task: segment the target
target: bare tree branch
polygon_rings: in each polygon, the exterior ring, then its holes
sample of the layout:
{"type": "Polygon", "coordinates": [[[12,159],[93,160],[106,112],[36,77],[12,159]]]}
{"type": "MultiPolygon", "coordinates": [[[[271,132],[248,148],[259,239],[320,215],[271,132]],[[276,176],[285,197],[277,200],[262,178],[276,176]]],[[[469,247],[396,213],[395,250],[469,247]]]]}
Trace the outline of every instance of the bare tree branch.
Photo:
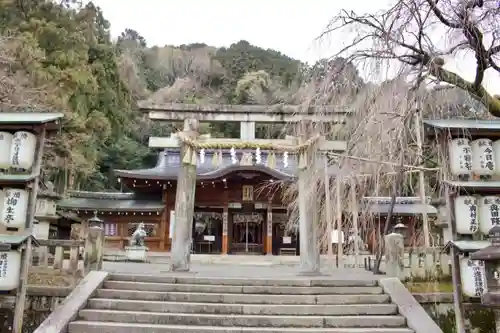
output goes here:
{"type": "Polygon", "coordinates": [[[407,75],[411,72],[425,71],[429,80],[450,84],[463,90],[482,103],[493,116],[500,117],[500,97],[492,96],[485,88],[485,78],[488,70],[500,71],[499,59],[495,57],[500,53],[500,12],[497,2],[492,0],[470,0],[466,1],[452,0],[400,0],[389,9],[377,14],[359,14],[352,11],[342,11],[333,18],[322,38],[337,33],[355,32],[354,43],[348,45],[334,56],[344,56],[349,62],[366,65],[370,63],[379,68],[390,63],[398,63],[401,67],[398,75],[407,75]],[[446,65],[446,59],[457,55],[457,52],[472,52],[476,63],[476,68],[473,82],[467,81],[461,74],[451,71],[446,65]],[[442,45],[438,42],[444,35],[447,39],[447,43],[442,45]]]}

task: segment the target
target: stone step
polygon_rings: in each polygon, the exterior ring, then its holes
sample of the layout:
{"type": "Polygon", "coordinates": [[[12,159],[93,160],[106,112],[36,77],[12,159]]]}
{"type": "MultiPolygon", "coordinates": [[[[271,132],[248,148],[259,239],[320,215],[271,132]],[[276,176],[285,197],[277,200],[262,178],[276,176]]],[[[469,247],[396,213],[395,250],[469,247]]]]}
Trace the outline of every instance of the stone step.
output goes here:
{"type": "Polygon", "coordinates": [[[88,301],[88,308],[95,309],[99,309],[129,311],[134,311],[138,309],[145,312],[158,312],[188,314],[223,314],[246,315],[276,315],[317,316],[360,315],[392,315],[397,314],[397,306],[393,304],[353,304],[348,306],[342,305],[332,305],[328,306],[320,305],[286,305],[234,304],[202,303],[188,303],[168,302],[152,301],[130,300],[104,299],[95,298],[88,301]]]}
{"type": "Polygon", "coordinates": [[[413,333],[412,330],[405,328],[276,328],[254,327],[225,327],[201,326],[166,325],[131,323],[90,322],[88,321],[77,321],[69,324],[69,333],[413,333]]]}
{"type": "Polygon", "coordinates": [[[210,303],[241,304],[269,304],[284,305],[288,304],[292,305],[335,304],[378,304],[389,303],[390,297],[384,294],[367,294],[323,295],[285,295],[251,294],[199,293],[171,292],[146,291],[130,290],[106,289],[99,289],[95,296],[99,298],[139,300],[156,301],[185,302],[210,303]]]}
{"type": "Polygon", "coordinates": [[[109,280],[136,282],[165,283],[168,284],[184,284],[207,285],[232,286],[270,286],[293,287],[369,287],[378,286],[377,279],[331,279],[319,278],[307,279],[303,278],[287,279],[272,279],[254,278],[250,279],[244,278],[203,277],[199,277],[190,275],[186,276],[158,275],[115,274],[110,275],[109,280]]]}
{"type": "Polygon", "coordinates": [[[238,294],[261,294],[292,295],[349,294],[383,294],[382,288],[377,286],[325,287],[309,287],[269,286],[253,285],[255,286],[237,285],[182,284],[178,283],[141,282],[124,281],[107,281],[103,284],[105,289],[119,289],[141,291],[172,292],[188,292],[211,293],[238,294]]]}
{"type": "Polygon", "coordinates": [[[145,324],[152,323],[163,325],[183,325],[216,326],[263,327],[305,327],[309,328],[316,327],[320,328],[329,327],[346,327],[369,328],[376,327],[380,328],[393,327],[404,327],[406,322],[404,317],[396,315],[388,316],[381,315],[379,316],[278,316],[256,315],[231,315],[197,314],[150,312],[126,311],[84,309],[79,312],[80,319],[99,322],[136,323],[141,323],[145,324]]]}

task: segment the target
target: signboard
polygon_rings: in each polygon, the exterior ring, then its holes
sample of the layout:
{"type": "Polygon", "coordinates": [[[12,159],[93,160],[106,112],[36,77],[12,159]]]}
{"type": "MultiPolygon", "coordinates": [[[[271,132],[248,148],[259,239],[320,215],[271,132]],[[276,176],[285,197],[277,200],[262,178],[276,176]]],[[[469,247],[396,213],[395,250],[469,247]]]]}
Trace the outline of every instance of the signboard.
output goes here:
{"type": "Polygon", "coordinates": [[[254,193],[254,191],[253,186],[249,185],[245,185],[243,186],[242,187],[242,200],[245,201],[253,201],[254,193]]]}

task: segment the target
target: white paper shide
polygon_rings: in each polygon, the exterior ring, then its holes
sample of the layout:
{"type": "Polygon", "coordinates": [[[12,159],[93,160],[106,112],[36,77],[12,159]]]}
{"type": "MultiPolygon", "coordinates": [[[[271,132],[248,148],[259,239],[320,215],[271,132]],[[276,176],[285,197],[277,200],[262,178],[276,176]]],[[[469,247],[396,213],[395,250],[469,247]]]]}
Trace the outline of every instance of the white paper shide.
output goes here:
{"type": "Polygon", "coordinates": [[[479,230],[478,211],[478,201],[476,197],[470,196],[459,196],[455,198],[455,216],[457,232],[459,234],[470,235],[475,234],[479,230]]]}
{"type": "Polygon", "coordinates": [[[28,191],[21,189],[7,188],[3,190],[3,205],[1,208],[0,223],[8,227],[14,227],[18,228],[25,225],[27,211],[28,205],[28,191]]]}
{"type": "Polygon", "coordinates": [[[10,163],[12,168],[28,170],[33,166],[34,161],[36,144],[37,140],[35,135],[29,132],[23,131],[19,131],[14,134],[12,141],[12,144],[10,152],[10,163]]]}
{"type": "Polygon", "coordinates": [[[490,139],[482,138],[483,139],[478,139],[471,142],[472,160],[472,170],[474,174],[481,176],[487,176],[495,174],[495,159],[493,151],[493,144],[490,139]]]}
{"type": "Polygon", "coordinates": [[[487,196],[478,198],[479,204],[478,203],[479,219],[479,228],[482,233],[487,236],[490,230],[495,226],[500,225],[500,197],[496,196],[487,196]]]}
{"type": "Polygon", "coordinates": [[[460,262],[461,281],[462,283],[463,294],[470,297],[481,297],[487,288],[487,284],[485,271],[484,262],[479,260],[471,260],[468,258],[462,258],[460,262]]]}
{"type": "Polygon", "coordinates": [[[9,169],[11,165],[10,160],[10,153],[12,144],[13,136],[11,133],[7,132],[0,132],[0,169],[9,169]]]}
{"type": "Polygon", "coordinates": [[[19,285],[20,278],[21,258],[21,253],[12,249],[11,251],[4,251],[0,252],[0,291],[8,291],[16,289],[19,285]]]}
{"type": "Polygon", "coordinates": [[[466,175],[470,174],[472,170],[472,151],[469,139],[462,138],[450,140],[448,146],[449,144],[450,164],[450,171],[454,176],[466,175]]]}

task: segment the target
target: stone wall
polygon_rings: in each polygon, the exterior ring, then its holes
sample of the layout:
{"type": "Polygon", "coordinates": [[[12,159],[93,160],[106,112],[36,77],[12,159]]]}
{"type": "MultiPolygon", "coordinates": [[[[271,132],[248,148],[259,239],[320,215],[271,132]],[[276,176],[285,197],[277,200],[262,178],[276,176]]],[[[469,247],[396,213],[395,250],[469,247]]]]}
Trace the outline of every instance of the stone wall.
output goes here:
{"type": "MultiPolygon", "coordinates": [[[[23,333],[32,333],[44,320],[65,298],[71,291],[72,288],[60,287],[40,287],[30,286],[28,289],[28,294],[23,324],[23,333]]],[[[0,295],[0,333],[12,333],[13,312],[15,297],[13,296],[4,296],[0,295]]]]}
{"type": "MultiPolygon", "coordinates": [[[[415,295],[415,297],[423,306],[440,327],[443,331],[443,333],[455,333],[455,317],[453,307],[453,301],[452,294],[448,293],[441,293],[439,294],[415,295]]],[[[464,302],[465,308],[466,324],[469,328],[471,333],[496,333],[494,315],[491,310],[483,307],[478,303],[464,302]]]]}

